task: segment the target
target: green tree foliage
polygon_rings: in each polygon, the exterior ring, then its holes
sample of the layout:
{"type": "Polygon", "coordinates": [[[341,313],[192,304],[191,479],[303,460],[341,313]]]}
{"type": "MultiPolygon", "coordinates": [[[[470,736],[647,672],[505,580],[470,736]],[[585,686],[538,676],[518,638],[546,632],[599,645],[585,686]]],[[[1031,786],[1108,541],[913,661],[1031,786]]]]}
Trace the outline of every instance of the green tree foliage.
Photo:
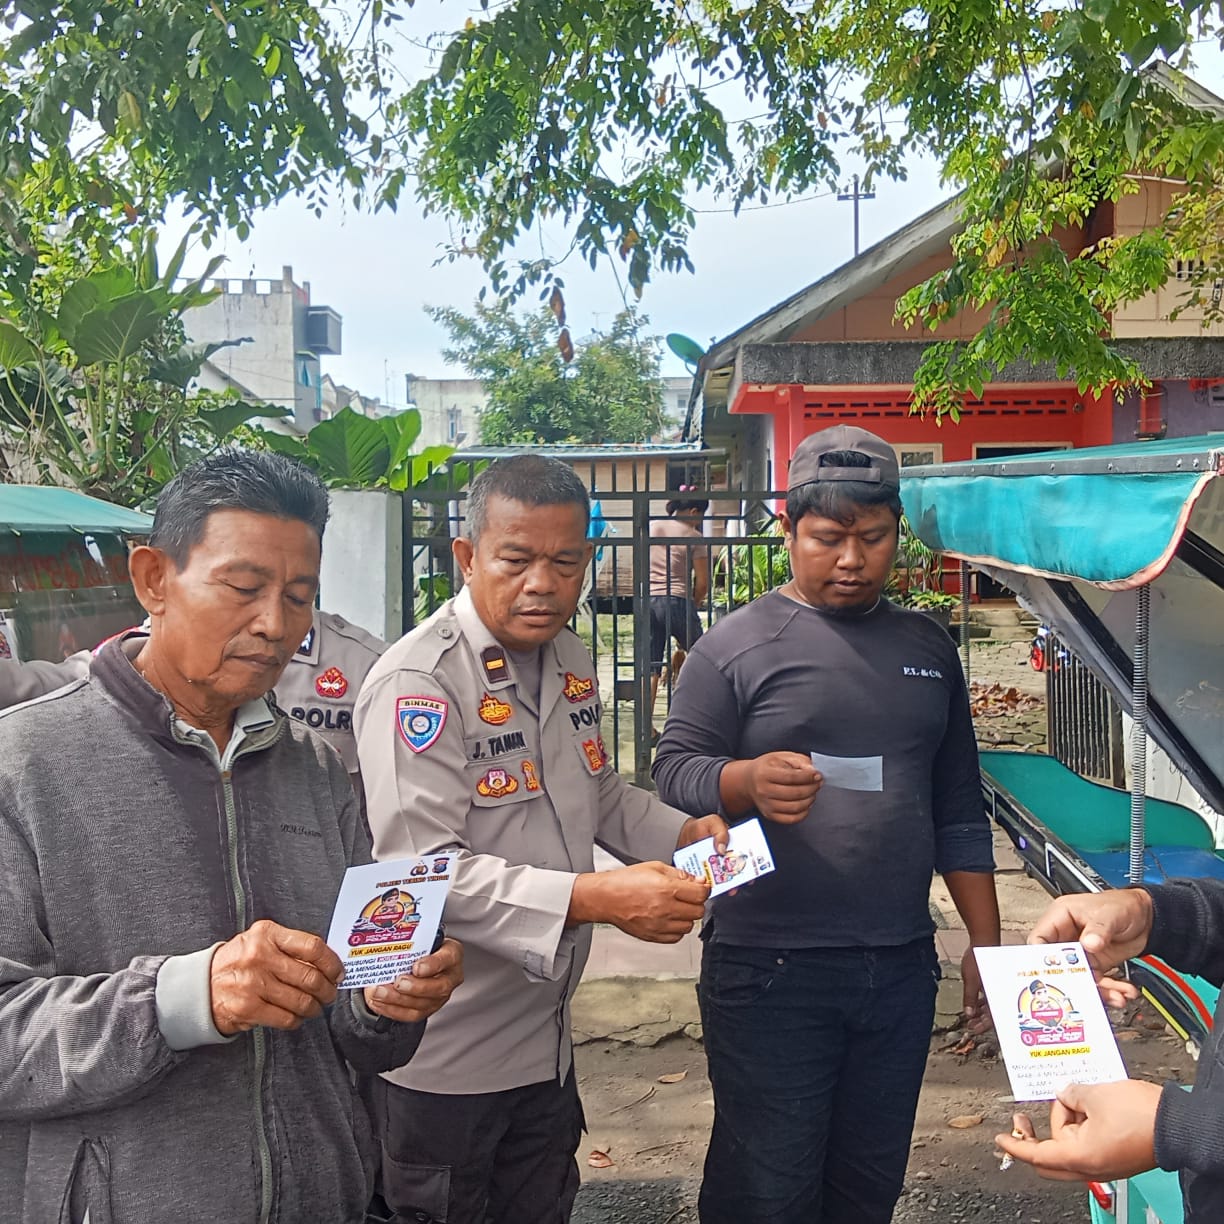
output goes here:
{"type": "Polygon", "coordinates": [[[426,20],[404,0],[377,0],[333,9],[316,0],[151,0],[87,4],[80,0],[14,0],[3,8],[10,33],[0,48],[0,284],[36,276],[39,228],[51,224],[87,245],[98,230],[156,221],[175,199],[210,232],[222,222],[243,231],[255,209],[296,191],[321,210],[336,186],[393,207],[412,172],[424,203],[463,226],[452,255],[480,258],[497,289],[518,292],[540,282],[547,299],[556,265],[548,256],[517,260],[515,245],[544,219],[567,222],[580,257],[620,259],[639,294],[654,270],[688,268],[694,192],[703,188],[742,208],[834,186],[846,171],[904,179],[907,158],[930,154],[962,195],[963,228],[952,267],[906,295],[901,316],[922,328],[969,309],[987,309],[987,324],[964,345],[933,347],[919,375],[919,397],[940,408],[955,405],[949,388],[976,388],[1010,359],[1050,360],[1086,385],[1133,381],[1141,374],[1106,340],[1110,312],[1167,281],[1173,260],[1195,261],[1191,298],[1218,316],[1212,288],[1224,269],[1219,238],[1224,195],[1224,117],[1152,61],[1185,57],[1197,42],[1219,42],[1224,18],[1208,0],[733,0],[504,0],[444,41],[435,72],[404,90],[387,40],[394,23],[426,20]],[[1064,252],[1053,236],[1099,218],[1134,185],[1135,170],[1189,181],[1189,197],[1144,234],[1092,239],[1084,252],[1064,252]]]}
{"type": "Polygon", "coordinates": [[[648,321],[627,310],[617,315],[608,333],[596,333],[574,351],[564,324],[563,304],[556,293],[552,307],[521,314],[503,299],[490,306],[478,301],[472,316],[450,308],[427,308],[427,313],[450,332],[450,346],[444,350],[444,358],[484,381],[489,403],[481,415],[481,441],[489,445],[565,442],[593,444],[638,442],[649,438],[663,427],[663,388],[658,341],[639,334],[648,321]],[[558,321],[563,328],[558,342],[558,321]]]}
{"type": "Polygon", "coordinates": [[[918,377],[919,399],[940,409],[955,406],[955,389],[975,389],[1011,359],[1049,360],[1085,385],[1133,382],[1141,374],[1105,340],[1110,311],[1166,282],[1174,259],[1198,259],[1199,293],[1223,274],[1219,238],[1224,192],[1224,123],[1218,107],[1202,107],[1174,73],[1150,70],[1154,57],[1184,55],[1195,39],[1220,42],[1222,13],[1204,0],[923,0],[842,0],[832,6],[785,0],[709,0],[696,6],[660,0],[615,0],[596,6],[577,0],[515,0],[455,35],[434,75],[411,92],[404,109],[422,144],[417,169],[428,204],[472,224],[466,246],[489,264],[495,283],[520,289],[551,274],[545,260],[509,265],[504,253],[542,217],[566,217],[584,257],[619,256],[639,293],[654,268],[687,268],[693,188],[710,188],[739,207],[836,185],[844,164],[865,176],[905,178],[905,158],[919,152],[937,157],[950,184],[962,189],[963,228],[950,269],[915,289],[900,305],[905,320],[931,327],[965,309],[988,308],[988,323],[967,344],[933,346],[918,377]],[[1096,241],[1081,253],[1065,253],[1053,235],[1097,217],[1129,190],[1138,169],[1190,182],[1191,200],[1143,234],[1096,241]],[[744,116],[723,106],[747,97],[744,116]]]}
{"type": "Polygon", "coordinates": [[[323,173],[358,186],[370,158],[381,154],[355,101],[372,82],[368,35],[388,19],[380,2],[360,7],[361,20],[338,26],[339,12],[308,0],[203,0],[199,4],[167,0],[88,2],[83,0],[9,0],[2,9],[9,32],[0,46],[0,165],[11,182],[32,175],[74,223],[91,208],[157,222],[167,201],[178,200],[212,227],[221,222],[243,231],[254,209],[294,192],[314,188],[323,173]]]}
{"type": "Polygon", "coordinates": [[[298,460],[315,471],[330,488],[384,488],[397,492],[443,487],[452,478],[459,488],[471,475],[468,465],[456,464],[454,476],[448,475],[448,462],[455,448],[443,445],[428,447],[418,453],[411,450],[421,430],[420,413],[414,409],[377,419],[364,416],[345,406],[338,414],[313,426],[303,438],[287,436],[260,429],[254,431],[262,446],[298,460]]]}
{"type": "Polygon", "coordinates": [[[107,262],[74,274],[62,259],[54,277],[44,277],[24,300],[9,299],[0,304],[0,478],[46,484],[68,484],[121,505],[140,506],[186,463],[221,444],[231,432],[253,418],[286,416],[286,410],[244,403],[234,395],[187,394],[205,360],[220,348],[240,341],[193,345],[185,340],[181,316],[214,295],[202,286],[213,266],[198,281],[176,286],[184,252],[181,247],[164,274],[160,274],[151,237],[129,260],[107,262]]]}

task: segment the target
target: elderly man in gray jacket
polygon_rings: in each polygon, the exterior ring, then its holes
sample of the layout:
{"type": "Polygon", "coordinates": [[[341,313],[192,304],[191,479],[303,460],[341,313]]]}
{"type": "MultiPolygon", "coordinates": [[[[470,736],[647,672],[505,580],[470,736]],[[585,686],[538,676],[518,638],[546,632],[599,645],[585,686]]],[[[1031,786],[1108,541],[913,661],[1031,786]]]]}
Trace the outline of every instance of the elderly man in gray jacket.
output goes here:
{"type": "Polygon", "coordinates": [[[342,991],[340,961],[322,939],[344,868],[370,856],[343,763],[316,735],[264,699],[310,626],[328,501],[315,477],[279,455],[232,453],[203,460],[172,482],[160,499],[149,546],[134,550],[130,564],[136,593],[151,617],[151,633],[109,641],[80,682],[0,715],[0,1200],[4,1217],[28,1224],[144,1224],[148,1221],[357,1224],[370,1197],[376,1152],[349,1066],[371,1073],[400,1065],[416,1050],[426,1017],[444,1003],[461,979],[461,950],[450,940],[391,986],[342,991]]]}

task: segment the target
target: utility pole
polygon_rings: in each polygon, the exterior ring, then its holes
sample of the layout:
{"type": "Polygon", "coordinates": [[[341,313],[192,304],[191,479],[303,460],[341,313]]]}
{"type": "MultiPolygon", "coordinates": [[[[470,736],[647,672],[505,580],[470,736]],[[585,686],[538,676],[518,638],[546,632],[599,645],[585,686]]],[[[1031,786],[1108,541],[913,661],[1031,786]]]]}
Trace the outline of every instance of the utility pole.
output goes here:
{"type": "Polygon", "coordinates": [[[852,191],[839,193],[837,197],[839,202],[851,201],[853,205],[853,236],[854,256],[858,256],[860,249],[860,235],[859,204],[860,200],[870,200],[875,198],[875,192],[859,192],[860,178],[856,173],[852,180],[852,191]]]}

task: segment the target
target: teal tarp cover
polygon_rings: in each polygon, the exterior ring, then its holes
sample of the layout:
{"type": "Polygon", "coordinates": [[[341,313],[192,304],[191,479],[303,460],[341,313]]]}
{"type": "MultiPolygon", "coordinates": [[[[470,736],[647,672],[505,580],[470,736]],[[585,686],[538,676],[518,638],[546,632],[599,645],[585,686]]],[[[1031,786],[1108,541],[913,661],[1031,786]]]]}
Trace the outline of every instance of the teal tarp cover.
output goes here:
{"type": "Polygon", "coordinates": [[[25,485],[0,485],[0,530],[19,532],[101,532],[147,535],[152,527],[152,517],[68,489],[25,485]]]}
{"type": "Polygon", "coordinates": [[[973,561],[1059,578],[1073,577],[1116,590],[1149,581],[1163,570],[1181,536],[1195,501],[1211,478],[1218,478],[1224,464],[1224,434],[902,469],[902,501],[911,528],[929,547],[973,561]]]}

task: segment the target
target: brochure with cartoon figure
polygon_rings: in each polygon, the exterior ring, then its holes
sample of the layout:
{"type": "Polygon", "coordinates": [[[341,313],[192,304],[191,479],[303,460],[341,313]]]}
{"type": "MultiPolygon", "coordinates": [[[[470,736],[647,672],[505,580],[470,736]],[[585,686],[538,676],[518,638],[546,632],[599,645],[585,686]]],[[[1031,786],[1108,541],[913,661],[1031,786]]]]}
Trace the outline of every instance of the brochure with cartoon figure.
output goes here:
{"type": "Polygon", "coordinates": [[[1128,1076],[1082,945],[1077,943],[977,948],[975,954],[1014,1096],[1017,1101],[1053,1100],[1059,1088],[1069,1083],[1095,1084],[1124,1080],[1128,1076]]]}
{"type": "Polygon", "coordinates": [[[713,838],[706,838],[676,852],[672,859],[678,868],[699,879],[705,879],[710,886],[710,897],[717,896],[775,870],[775,865],[759,819],[754,818],[731,828],[727,850],[722,855],[716,852],[713,838]]]}
{"type": "Polygon", "coordinates": [[[355,989],[387,983],[408,972],[414,962],[432,950],[441,920],[445,901],[452,876],[455,854],[442,853],[419,859],[396,860],[353,867],[346,871],[332,916],[327,942],[341,959],[345,969],[341,989],[355,989]]]}

